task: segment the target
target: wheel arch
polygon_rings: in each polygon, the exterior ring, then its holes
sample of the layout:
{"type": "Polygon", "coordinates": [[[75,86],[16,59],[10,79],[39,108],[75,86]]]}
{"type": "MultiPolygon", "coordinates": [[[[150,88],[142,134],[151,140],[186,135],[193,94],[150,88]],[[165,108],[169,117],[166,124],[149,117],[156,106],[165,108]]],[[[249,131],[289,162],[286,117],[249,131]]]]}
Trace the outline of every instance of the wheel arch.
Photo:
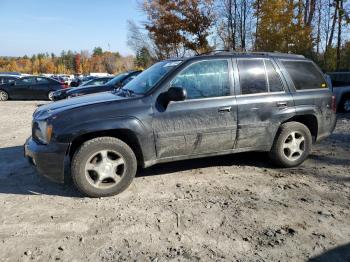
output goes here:
{"type": "Polygon", "coordinates": [[[67,154],[71,160],[73,156],[77,149],[85,142],[92,139],[99,137],[113,137],[119,139],[128,145],[132,149],[135,154],[138,164],[141,165],[144,163],[144,158],[142,152],[141,146],[136,134],[132,130],[126,129],[111,129],[109,130],[105,130],[89,132],[78,136],[71,142],[66,154],[67,154]]]}
{"type": "Polygon", "coordinates": [[[318,120],[316,116],[312,114],[305,114],[301,115],[296,115],[288,119],[281,123],[281,125],[288,122],[298,122],[304,125],[309,129],[312,136],[313,141],[314,143],[317,139],[319,129],[318,126],[318,120]]]}

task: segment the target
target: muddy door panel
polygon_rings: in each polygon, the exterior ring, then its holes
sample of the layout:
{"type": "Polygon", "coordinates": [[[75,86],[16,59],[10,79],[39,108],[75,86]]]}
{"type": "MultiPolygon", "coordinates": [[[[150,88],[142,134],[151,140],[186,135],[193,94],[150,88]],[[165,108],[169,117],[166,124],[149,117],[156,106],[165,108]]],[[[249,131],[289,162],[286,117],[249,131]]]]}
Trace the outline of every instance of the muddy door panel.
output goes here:
{"type": "Polygon", "coordinates": [[[237,96],[238,110],[238,129],[237,148],[245,148],[268,149],[272,144],[276,133],[281,123],[295,114],[294,104],[292,98],[289,94],[282,93],[280,94],[269,94],[253,96],[237,96]]]}
{"type": "Polygon", "coordinates": [[[157,112],[154,116],[153,124],[156,140],[157,155],[160,158],[175,156],[197,154],[223,151],[232,149],[235,141],[237,122],[235,99],[232,97],[230,98],[206,99],[196,101],[192,100],[180,102],[171,102],[168,107],[164,112],[157,112]]]}

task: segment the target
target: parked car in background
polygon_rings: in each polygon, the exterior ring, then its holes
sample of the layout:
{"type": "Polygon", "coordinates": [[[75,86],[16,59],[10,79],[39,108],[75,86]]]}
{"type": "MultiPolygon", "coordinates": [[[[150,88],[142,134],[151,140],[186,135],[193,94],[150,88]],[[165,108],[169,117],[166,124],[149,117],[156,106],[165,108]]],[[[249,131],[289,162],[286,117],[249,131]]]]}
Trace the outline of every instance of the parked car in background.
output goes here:
{"type": "Polygon", "coordinates": [[[274,163],[281,167],[294,167],[302,164],[311,152],[313,144],[327,137],[333,132],[336,122],[334,98],[322,71],[310,60],[298,55],[275,53],[239,53],[223,52],[215,54],[163,61],[155,64],[116,92],[106,92],[88,96],[79,97],[42,106],[33,115],[32,137],[27,140],[25,146],[25,154],[30,162],[37,167],[40,173],[58,182],[64,182],[65,174],[71,174],[75,186],[82,192],[91,197],[102,197],[120,193],[130,185],[136,173],[138,166],[146,167],[165,162],[228,154],[249,151],[260,151],[267,152],[274,163]]]}
{"type": "Polygon", "coordinates": [[[346,113],[350,112],[350,72],[334,72],[330,73],[326,73],[330,76],[333,87],[333,92],[336,98],[337,110],[337,112],[346,112],[346,113]]]}
{"type": "Polygon", "coordinates": [[[44,100],[48,100],[46,99],[52,100],[53,93],[56,91],[64,88],[64,85],[57,81],[51,78],[34,76],[19,78],[12,82],[5,84],[0,85],[0,101],[5,101],[9,99],[16,99],[29,100],[33,99],[44,100]]]}
{"type": "Polygon", "coordinates": [[[12,82],[18,79],[19,77],[20,76],[10,75],[0,75],[0,85],[5,84],[7,84],[12,82]]]}
{"type": "Polygon", "coordinates": [[[125,85],[135,78],[137,75],[141,73],[141,71],[131,71],[129,72],[123,73],[118,75],[103,85],[93,85],[81,86],[64,90],[60,90],[54,93],[53,96],[53,100],[56,101],[68,98],[80,96],[95,93],[110,91],[121,88],[121,87],[125,85]]]}
{"type": "Polygon", "coordinates": [[[111,80],[116,76],[109,76],[107,77],[99,77],[86,82],[80,85],[81,86],[90,86],[103,85],[107,83],[107,82],[111,80]]]}
{"type": "Polygon", "coordinates": [[[51,78],[57,81],[58,81],[63,85],[64,85],[65,88],[68,88],[69,87],[68,82],[66,79],[58,75],[54,75],[52,76],[51,77],[51,78]]]}
{"type": "Polygon", "coordinates": [[[70,84],[70,87],[77,87],[85,83],[97,78],[96,76],[84,76],[82,77],[77,77],[72,80],[70,84]]]}

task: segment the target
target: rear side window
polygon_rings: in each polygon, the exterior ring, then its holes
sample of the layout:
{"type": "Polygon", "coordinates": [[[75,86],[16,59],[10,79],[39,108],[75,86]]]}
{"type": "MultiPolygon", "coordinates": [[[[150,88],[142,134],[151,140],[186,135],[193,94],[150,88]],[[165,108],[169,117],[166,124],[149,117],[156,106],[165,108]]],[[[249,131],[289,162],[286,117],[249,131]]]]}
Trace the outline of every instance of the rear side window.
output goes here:
{"type": "Polygon", "coordinates": [[[313,63],[306,61],[291,61],[283,60],[282,63],[286,69],[292,80],[297,91],[298,90],[304,90],[313,89],[326,88],[327,86],[324,78],[321,73],[316,67],[313,63]]]}
{"type": "Polygon", "coordinates": [[[19,80],[18,79],[18,84],[23,85],[28,85],[35,84],[36,81],[34,77],[29,77],[31,78],[23,78],[19,80]]]}
{"type": "Polygon", "coordinates": [[[38,77],[39,78],[35,78],[37,79],[37,83],[40,84],[48,84],[49,82],[47,79],[38,77]]]}
{"type": "Polygon", "coordinates": [[[238,59],[238,66],[239,76],[240,80],[241,94],[249,94],[264,93],[268,92],[268,88],[265,71],[264,61],[261,59],[238,59]]]}
{"type": "Polygon", "coordinates": [[[282,81],[280,77],[280,76],[276,70],[276,69],[270,60],[265,60],[265,63],[266,69],[269,85],[269,91],[272,92],[279,92],[284,91],[282,81]]]}

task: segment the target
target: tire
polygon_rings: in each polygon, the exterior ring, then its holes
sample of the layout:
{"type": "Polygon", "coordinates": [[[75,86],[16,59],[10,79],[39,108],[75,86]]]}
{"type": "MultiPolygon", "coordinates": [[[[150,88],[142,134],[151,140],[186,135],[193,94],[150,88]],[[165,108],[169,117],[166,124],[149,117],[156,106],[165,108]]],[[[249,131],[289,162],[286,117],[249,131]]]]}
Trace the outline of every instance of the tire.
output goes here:
{"type": "Polygon", "coordinates": [[[72,160],[71,170],[73,182],[80,192],[90,197],[104,197],[118,194],[124,191],[131,183],[137,171],[137,162],[135,154],[127,144],[117,138],[109,137],[99,137],[85,142],[75,153],[72,160]]]}
{"type": "Polygon", "coordinates": [[[350,95],[346,95],[348,96],[344,96],[341,101],[340,106],[340,111],[345,113],[349,113],[350,111],[350,95]]]}
{"type": "Polygon", "coordinates": [[[8,93],[6,91],[2,90],[0,90],[0,101],[7,101],[9,97],[8,98],[8,93]]]}
{"type": "Polygon", "coordinates": [[[53,101],[53,97],[54,91],[50,91],[48,94],[48,99],[51,101],[53,101]]]}
{"type": "Polygon", "coordinates": [[[269,154],[272,161],[277,165],[281,167],[294,167],[300,165],[307,158],[311,151],[312,147],[312,137],[309,129],[304,125],[298,122],[288,122],[283,124],[282,124],[278,132],[271,150],[269,154]]]}

